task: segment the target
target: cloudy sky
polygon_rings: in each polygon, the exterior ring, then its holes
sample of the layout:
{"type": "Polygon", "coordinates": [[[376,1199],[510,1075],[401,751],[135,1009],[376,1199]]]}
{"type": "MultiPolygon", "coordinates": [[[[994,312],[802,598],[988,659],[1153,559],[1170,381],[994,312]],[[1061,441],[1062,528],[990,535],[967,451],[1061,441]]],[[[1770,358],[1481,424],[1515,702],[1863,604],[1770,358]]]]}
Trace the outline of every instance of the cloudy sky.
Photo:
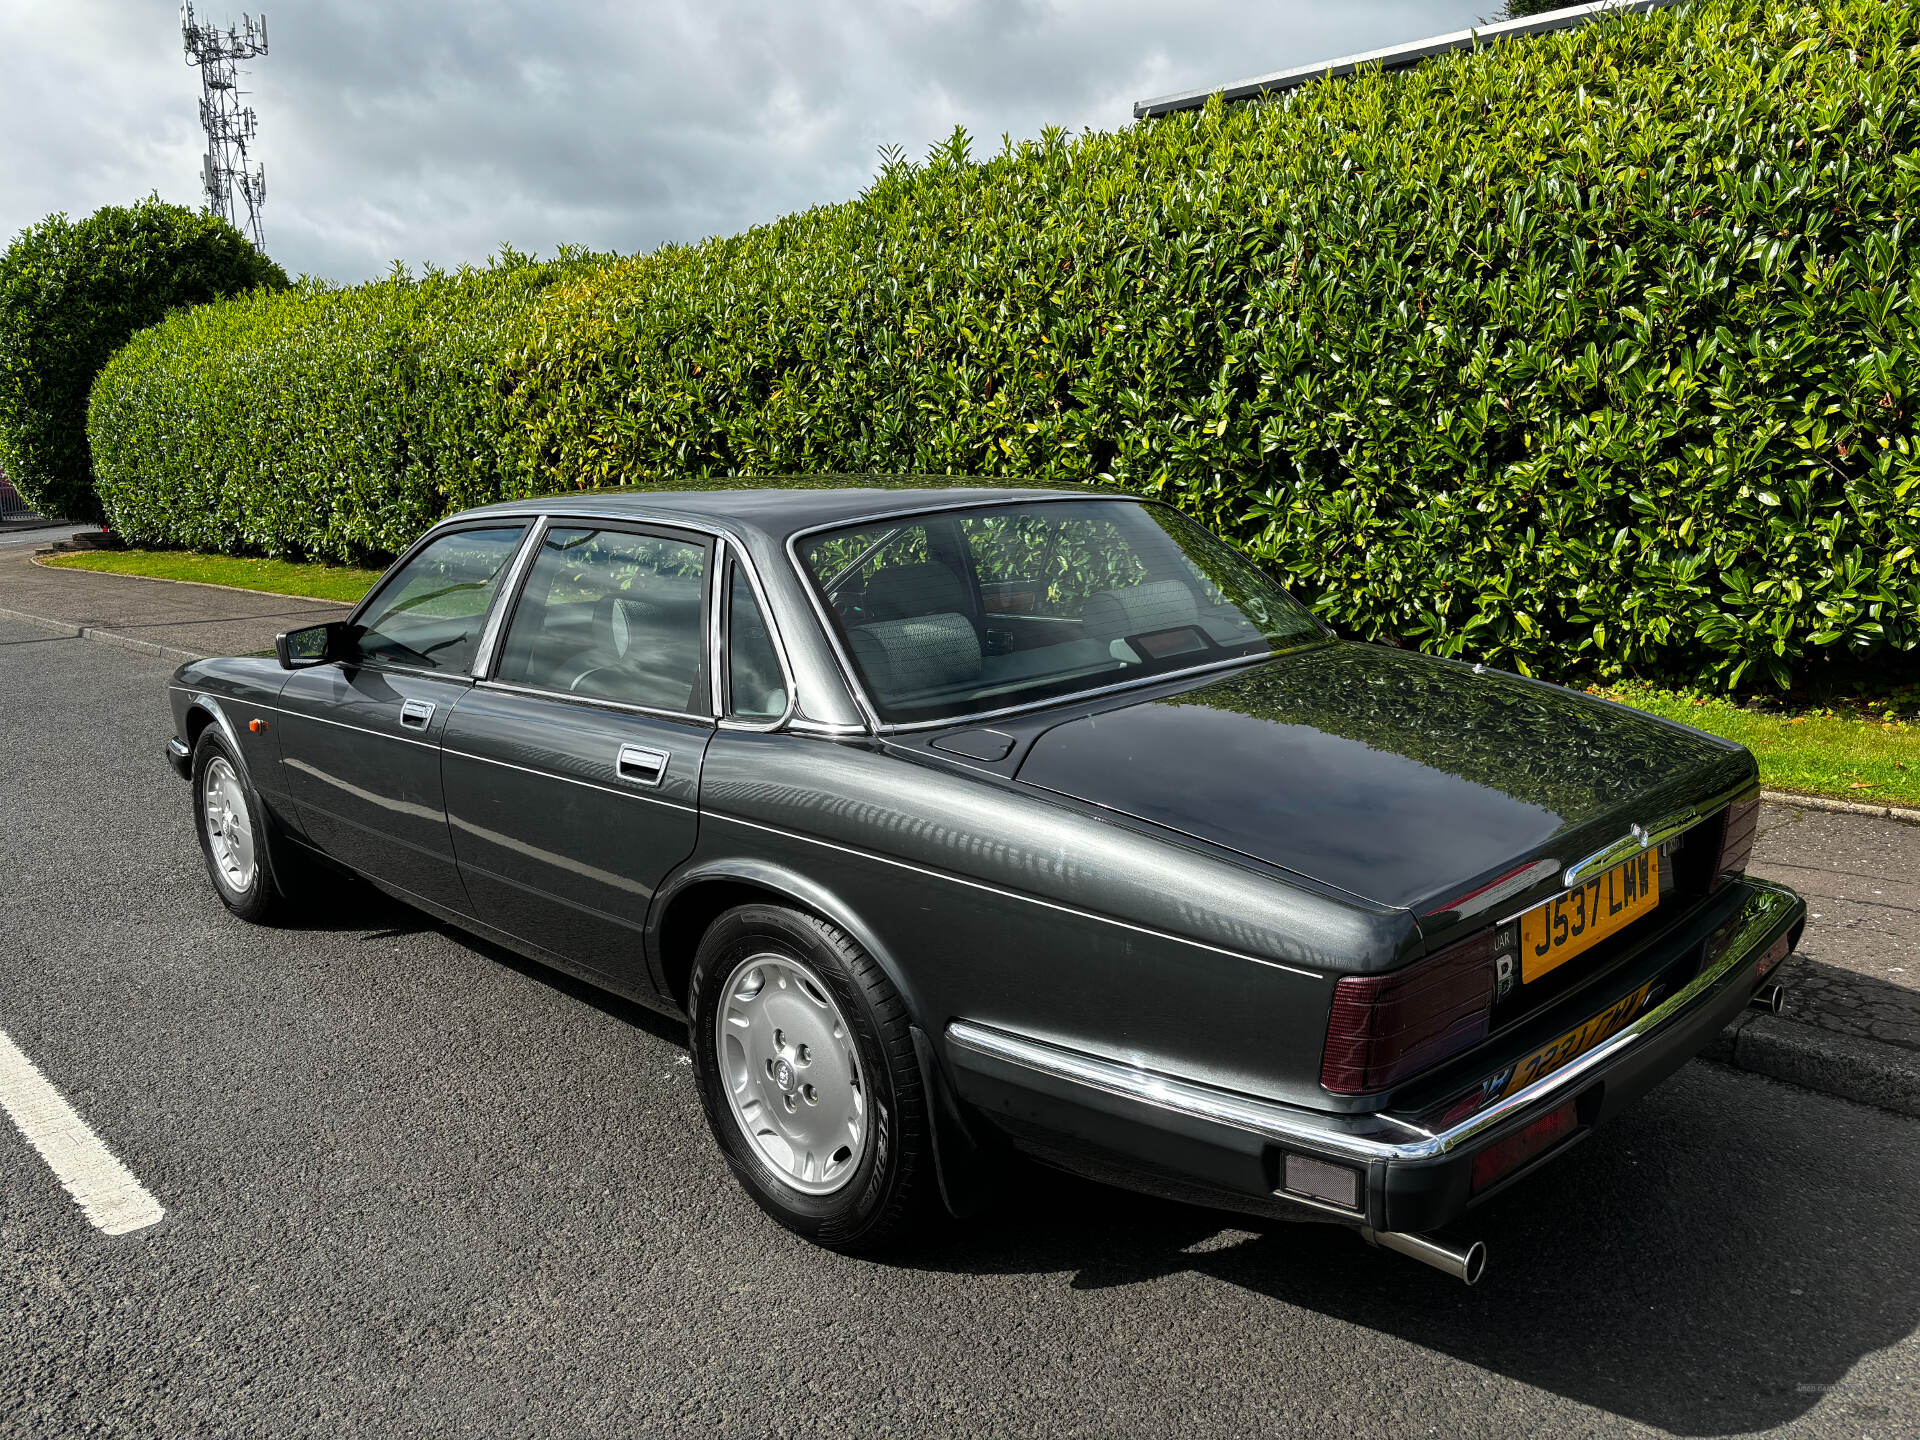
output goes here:
{"type": "MultiPolygon", "coordinates": [[[[267,249],[289,270],[354,281],[384,271],[394,259],[452,265],[481,259],[504,243],[545,254],[566,241],[628,253],[723,232],[857,193],[874,174],[877,147],[896,143],[917,157],[960,124],[975,136],[975,154],[1046,127],[1114,129],[1130,125],[1132,100],[1459,29],[1500,8],[1495,0],[612,0],[270,0],[270,54],[248,68],[268,184],[267,249]]],[[[54,210],[77,216],[151,192],[198,207],[198,76],[185,65],[174,0],[0,0],[0,243],[54,210]]],[[[229,22],[228,0],[202,0],[199,19],[229,22]]]]}

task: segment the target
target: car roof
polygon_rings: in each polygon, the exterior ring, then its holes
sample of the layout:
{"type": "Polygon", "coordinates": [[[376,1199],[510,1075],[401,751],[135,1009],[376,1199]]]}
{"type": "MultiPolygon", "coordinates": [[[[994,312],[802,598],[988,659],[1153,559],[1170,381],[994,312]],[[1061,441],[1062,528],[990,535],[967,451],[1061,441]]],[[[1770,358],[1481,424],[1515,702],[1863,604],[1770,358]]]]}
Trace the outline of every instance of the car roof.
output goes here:
{"type": "Polygon", "coordinates": [[[1091,487],[1013,488],[994,486],[946,486],[915,483],[893,486],[820,486],[809,486],[687,490],[630,488],[574,491],[491,505],[465,512],[461,518],[504,512],[602,516],[609,519],[653,517],[665,520],[679,519],[759,532],[779,544],[797,532],[867,519],[909,515],[947,507],[1067,498],[1128,500],[1136,497],[1091,487]]]}

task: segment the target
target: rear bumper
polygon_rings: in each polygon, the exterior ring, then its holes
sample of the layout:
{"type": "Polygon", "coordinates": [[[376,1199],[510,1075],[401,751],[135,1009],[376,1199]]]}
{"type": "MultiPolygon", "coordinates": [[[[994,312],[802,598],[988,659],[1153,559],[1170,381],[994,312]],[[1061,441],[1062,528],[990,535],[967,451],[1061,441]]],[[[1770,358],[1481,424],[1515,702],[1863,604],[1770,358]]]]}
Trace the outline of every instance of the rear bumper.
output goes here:
{"type": "Polygon", "coordinates": [[[166,752],[168,763],[175,773],[183,780],[191,778],[191,749],[175,736],[167,741],[166,752]]]}
{"type": "Polygon", "coordinates": [[[1444,1129],[1430,1130],[1403,1116],[1322,1112],[1213,1087],[1111,1058],[964,1021],[947,1027],[948,1050],[959,1094],[1030,1150],[1117,1183],[1263,1213],[1324,1216],[1381,1230],[1422,1231],[1439,1226],[1554,1155],[1645,1093],[1706,1046],[1743,1010],[1762,981],[1756,967],[1782,941],[1796,943],[1807,907],[1791,890],[1748,881],[1740,908],[1723,933],[1722,946],[1693,979],[1606,1041],[1556,1071],[1444,1129]],[[1475,1195],[1474,1157],[1571,1101],[1578,1128],[1564,1141],[1475,1195]],[[1351,1207],[1290,1196],[1281,1188],[1288,1154],[1336,1163],[1359,1173],[1359,1204],[1351,1207]]]}

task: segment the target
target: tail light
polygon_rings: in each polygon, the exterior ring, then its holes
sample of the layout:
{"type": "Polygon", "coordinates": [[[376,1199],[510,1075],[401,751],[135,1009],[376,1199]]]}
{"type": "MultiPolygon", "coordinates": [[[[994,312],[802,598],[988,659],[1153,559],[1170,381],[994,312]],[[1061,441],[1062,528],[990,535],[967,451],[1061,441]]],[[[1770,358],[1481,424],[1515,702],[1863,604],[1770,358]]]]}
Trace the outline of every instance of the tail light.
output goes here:
{"type": "Polygon", "coordinates": [[[1512,926],[1486,930],[1389,975],[1342,978],[1335,987],[1321,1072],[1322,1087],[1335,1094],[1360,1094],[1381,1090],[1485,1039],[1496,991],[1496,967],[1502,948],[1513,945],[1512,926]]]}
{"type": "Polygon", "coordinates": [[[1714,893],[1744,875],[1756,838],[1760,802],[1757,796],[1733,802],[1724,813],[1721,843],[1710,888],[1714,893]]]}

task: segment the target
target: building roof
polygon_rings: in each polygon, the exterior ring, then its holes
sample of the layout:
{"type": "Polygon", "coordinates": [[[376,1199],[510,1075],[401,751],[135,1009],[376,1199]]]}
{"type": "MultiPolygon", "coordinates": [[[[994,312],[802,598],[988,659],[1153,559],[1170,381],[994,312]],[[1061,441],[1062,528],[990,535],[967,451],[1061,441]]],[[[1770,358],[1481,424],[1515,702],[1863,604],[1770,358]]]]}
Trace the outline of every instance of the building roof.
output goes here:
{"type": "Polygon", "coordinates": [[[1415,41],[1404,45],[1347,56],[1235,81],[1138,101],[1132,106],[1135,119],[1151,118],[1201,106],[1215,93],[1230,103],[1284,93],[1320,79],[1343,76],[1373,65],[1386,70],[1407,69],[1430,57],[1449,52],[1472,50],[1495,41],[1578,27],[1610,13],[1644,13],[1674,4],[1678,0],[1597,0],[1531,17],[1495,23],[1415,41]]]}

